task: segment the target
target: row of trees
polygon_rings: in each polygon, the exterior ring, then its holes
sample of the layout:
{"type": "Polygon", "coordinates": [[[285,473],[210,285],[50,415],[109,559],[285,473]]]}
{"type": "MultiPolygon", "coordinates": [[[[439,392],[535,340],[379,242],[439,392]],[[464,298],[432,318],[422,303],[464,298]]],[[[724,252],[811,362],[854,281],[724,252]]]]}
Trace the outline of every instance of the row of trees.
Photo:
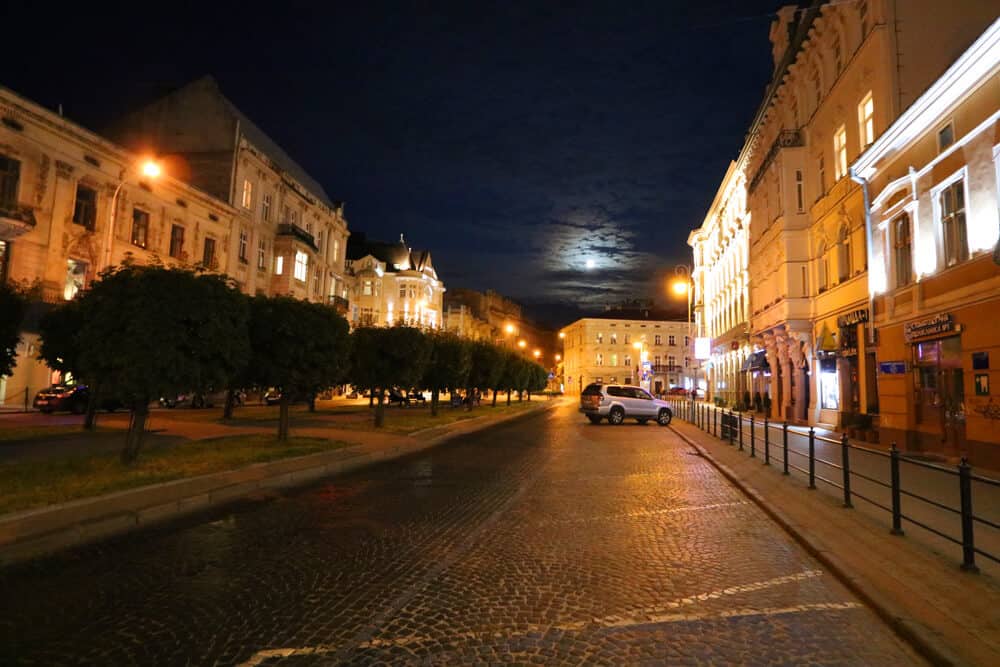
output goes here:
{"type": "Polygon", "coordinates": [[[289,405],[296,399],[313,399],[320,391],[346,382],[371,390],[378,399],[375,425],[382,426],[386,391],[394,387],[428,389],[432,394],[432,411],[436,413],[441,392],[488,390],[509,392],[542,390],[548,376],[543,368],[491,344],[466,341],[442,332],[425,332],[411,327],[361,328],[350,334],[346,320],[330,307],[286,297],[246,297],[224,276],[163,266],[126,263],[105,272],[84,293],[47,313],[40,323],[41,343],[39,357],[55,370],[67,372],[92,388],[86,425],[93,428],[95,407],[103,397],[113,396],[125,402],[132,416],[121,460],[130,464],[141,450],[150,403],[157,398],[190,391],[228,388],[225,417],[232,416],[235,389],[275,387],[281,390],[278,439],[289,437],[289,405]]]}

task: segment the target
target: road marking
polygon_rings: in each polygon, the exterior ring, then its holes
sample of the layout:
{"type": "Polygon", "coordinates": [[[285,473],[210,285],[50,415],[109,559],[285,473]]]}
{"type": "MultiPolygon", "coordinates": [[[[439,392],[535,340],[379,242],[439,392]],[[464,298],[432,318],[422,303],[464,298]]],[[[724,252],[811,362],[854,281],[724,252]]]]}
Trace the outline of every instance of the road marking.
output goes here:
{"type": "MultiPolygon", "coordinates": [[[[576,632],[589,629],[606,630],[684,622],[732,619],[758,616],[767,617],[821,611],[842,611],[862,608],[861,604],[852,601],[812,603],[783,607],[745,608],[700,612],[673,612],[669,611],[705,601],[764,589],[818,577],[824,573],[820,570],[807,570],[797,573],[728,587],[675,599],[657,606],[632,611],[625,615],[610,615],[589,620],[555,624],[547,626],[533,624],[503,631],[457,633],[446,638],[437,638],[425,635],[412,635],[387,638],[372,638],[355,644],[355,649],[375,649],[425,643],[452,643],[463,640],[481,640],[485,638],[508,641],[526,635],[551,631],[576,632]]],[[[267,659],[309,655],[324,655],[343,651],[345,647],[319,646],[260,650],[239,667],[254,667],[267,659]]]]}
{"type": "Polygon", "coordinates": [[[695,506],[686,506],[654,510],[643,510],[630,512],[563,519],[554,519],[535,522],[538,526],[565,523],[579,523],[608,520],[623,518],[653,516],[676,513],[697,511],[750,504],[750,501],[733,501],[735,502],[718,503],[695,506]]]}

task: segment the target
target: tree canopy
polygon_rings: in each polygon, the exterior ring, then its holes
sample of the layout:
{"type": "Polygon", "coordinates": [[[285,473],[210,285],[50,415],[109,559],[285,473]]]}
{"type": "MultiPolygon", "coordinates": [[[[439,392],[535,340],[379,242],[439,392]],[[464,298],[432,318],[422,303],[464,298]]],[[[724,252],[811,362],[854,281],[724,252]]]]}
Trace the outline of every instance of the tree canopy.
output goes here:
{"type": "Polygon", "coordinates": [[[16,362],[17,348],[20,341],[20,332],[27,308],[27,301],[23,293],[7,283],[0,283],[0,313],[4,313],[0,320],[0,376],[11,375],[16,362]]]}

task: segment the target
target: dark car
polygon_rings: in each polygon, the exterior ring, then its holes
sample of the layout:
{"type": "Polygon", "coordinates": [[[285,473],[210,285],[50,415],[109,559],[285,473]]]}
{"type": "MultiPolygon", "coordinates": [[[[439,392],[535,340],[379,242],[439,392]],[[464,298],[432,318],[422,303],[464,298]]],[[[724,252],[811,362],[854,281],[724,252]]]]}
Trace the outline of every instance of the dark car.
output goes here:
{"type": "Polygon", "coordinates": [[[265,404],[269,406],[272,406],[280,403],[282,396],[281,390],[271,388],[264,393],[262,399],[265,404]]]}
{"type": "MultiPolygon", "coordinates": [[[[174,397],[160,397],[159,404],[163,407],[169,408],[184,407],[189,407],[195,409],[211,407],[225,404],[227,393],[226,391],[218,391],[210,390],[206,392],[190,392],[179,394],[174,397]]],[[[237,407],[243,405],[245,394],[241,391],[237,391],[234,395],[234,402],[237,407]]]]}
{"type": "MultiPolygon", "coordinates": [[[[38,392],[33,400],[33,406],[41,412],[48,414],[58,411],[67,411],[77,414],[83,414],[86,410],[90,395],[87,385],[72,385],[60,384],[51,386],[38,392]]],[[[123,406],[121,401],[115,398],[106,398],[100,401],[100,408],[112,413],[123,406]]]]}

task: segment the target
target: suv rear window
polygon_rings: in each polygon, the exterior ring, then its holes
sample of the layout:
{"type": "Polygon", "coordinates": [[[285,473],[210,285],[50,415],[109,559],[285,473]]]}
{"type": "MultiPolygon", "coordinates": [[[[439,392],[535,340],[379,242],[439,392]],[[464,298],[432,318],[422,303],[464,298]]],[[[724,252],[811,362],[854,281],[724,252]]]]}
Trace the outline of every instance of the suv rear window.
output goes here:
{"type": "Polygon", "coordinates": [[[601,396],[601,384],[594,383],[589,385],[583,390],[582,395],[587,396],[601,396]]]}

